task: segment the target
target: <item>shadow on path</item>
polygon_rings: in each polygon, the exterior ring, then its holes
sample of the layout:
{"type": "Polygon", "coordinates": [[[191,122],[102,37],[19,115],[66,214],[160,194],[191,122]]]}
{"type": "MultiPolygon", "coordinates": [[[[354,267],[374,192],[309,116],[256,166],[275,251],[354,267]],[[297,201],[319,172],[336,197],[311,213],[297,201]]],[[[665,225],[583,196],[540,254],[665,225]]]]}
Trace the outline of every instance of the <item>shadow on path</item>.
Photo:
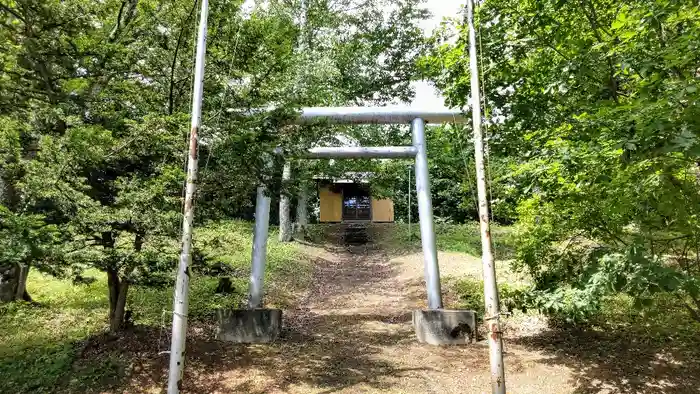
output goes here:
{"type": "MultiPolygon", "coordinates": [[[[432,368],[403,368],[378,357],[384,348],[414,343],[413,333],[405,323],[411,318],[408,314],[391,316],[367,314],[320,314],[309,311],[295,320],[294,325],[286,328],[279,341],[264,345],[238,345],[213,340],[210,327],[191,327],[187,343],[187,362],[183,391],[191,393],[241,392],[254,393],[285,392],[292,386],[313,387],[315,391],[330,393],[359,385],[381,391],[392,387],[391,380],[419,371],[430,372],[432,368]]],[[[118,341],[102,341],[96,346],[87,345],[86,360],[93,364],[97,359],[88,355],[93,348],[103,354],[122,354],[126,357],[133,357],[131,366],[132,380],[128,382],[114,383],[111,388],[133,392],[163,386],[167,379],[168,355],[153,356],[153,339],[157,337],[157,328],[140,327],[118,341]]]]}
{"type": "MultiPolygon", "coordinates": [[[[401,284],[395,281],[398,268],[390,264],[388,256],[366,245],[328,245],[326,254],[315,258],[312,284],[292,308],[285,310],[283,334],[277,342],[263,345],[240,345],[213,340],[214,328],[209,324],[195,323],[188,329],[187,354],[183,391],[191,393],[241,392],[250,393],[284,392],[297,385],[296,391],[312,386],[314,392],[331,393],[359,385],[379,391],[391,389],[393,380],[412,374],[428,373],[433,368],[391,362],[381,355],[385,349],[415,343],[411,320],[410,309],[401,309],[401,284]]],[[[129,360],[130,365],[126,381],[109,384],[113,390],[134,392],[151,390],[167,382],[168,354],[156,355],[155,349],[167,349],[169,340],[158,327],[138,327],[117,340],[95,337],[86,342],[83,360],[92,364],[100,354],[129,360]],[[162,336],[160,344],[154,343],[162,336]]]]}
{"type": "Polygon", "coordinates": [[[676,346],[670,339],[666,342],[655,341],[631,332],[623,331],[591,331],[563,331],[549,331],[533,336],[516,338],[511,341],[526,348],[541,351],[549,357],[540,361],[545,364],[568,366],[572,371],[572,384],[575,388],[574,393],[584,394],[604,392],[615,393],[700,393],[700,341],[694,346],[676,346]]]}

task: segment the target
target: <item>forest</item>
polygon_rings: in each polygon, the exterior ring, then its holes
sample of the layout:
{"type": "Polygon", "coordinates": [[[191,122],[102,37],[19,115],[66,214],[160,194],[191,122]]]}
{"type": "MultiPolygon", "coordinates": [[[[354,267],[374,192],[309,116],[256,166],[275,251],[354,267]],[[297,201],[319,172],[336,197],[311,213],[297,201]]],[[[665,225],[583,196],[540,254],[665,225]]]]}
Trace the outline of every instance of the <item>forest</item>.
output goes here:
{"type": "MultiPolygon", "coordinates": [[[[700,358],[694,338],[700,328],[700,7],[696,0],[478,0],[475,16],[486,143],[488,186],[496,258],[507,274],[499,281],[502,307],[513,315],[514,324],[536,314],[548,328],[578,333],[627,327],[645,343],[677,341],[687,368],[700,358]]],[[[0,373],[11,392],[65,392],[146,392],[145,386],[119,386],[136,368],[110,347],[139,327],[150,337],[165,336],[180,247],[199,0],[0,0],[0,373]]],[[[396,223],[386,249],[398,254],[420,248],[418,228],[409,233],[406,223],[419,218],[408,161],[364,160],[294,161],[289,179],[283,177],[283,160],[269,153],[280,147],[293,154],[318,146],[373,146],[412,145],[408,126],[290,125],[288,121],[301,107],[402,105],[415,99],[414,82],[427,81],[441,92],[447,106],[471,116],[468,26],[463,14],[445,19],[435,31],[425,32],[419,25],[432,16],[424,0],[210,0],[196,202],[191,313],[194,330],[208,326],[217,309],[239,305],[246,296],[256,187],[263,183],[274,199],[269,254],[271,297],[278,306],[293,305],[296,292],[313,282],[314,260],[307,255],[304,243],[321,237],[314,177],[370,172],[372,193],[394,199],[396,223]],[[277,241],[280,195],[309,214],[305,242],[277,241]],[[220,295],[221,277],[229,278],[234,289],[220,295]]],[[[472,125],[455,123],[428,126],[426,132],[436,230],[441,252],[480,256],[472,125]]],[[[455,304],[483,312],[483,283],[458,275],[454,279],[455,304]]],[[[668,392],[621,381],[615,377],[612,392],[668,392]]],[[[310,389],[238,387],[239,392],[317,392],[310,389]]],[[[666,377],[681,392],[696,392],[698,381],[666,377]]],[[[166,339],[157,338],[156,351],[166,350],[166,339]]],[[[424,387],[396,392],[430,392],[424,387]]]]}

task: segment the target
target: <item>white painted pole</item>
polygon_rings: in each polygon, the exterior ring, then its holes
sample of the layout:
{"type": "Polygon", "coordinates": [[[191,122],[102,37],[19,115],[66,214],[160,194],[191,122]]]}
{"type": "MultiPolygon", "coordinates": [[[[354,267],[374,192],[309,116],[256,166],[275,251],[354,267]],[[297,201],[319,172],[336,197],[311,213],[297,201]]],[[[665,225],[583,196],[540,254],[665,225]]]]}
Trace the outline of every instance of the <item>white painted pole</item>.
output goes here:
{"type": "Polygon", "coordinates": [[[265,186],[258,186],[257,191],[255,214],[255,222],[252,255],[252,264],[251,275],[249,285],[249,296],[248,305],[249,309],[263,308],[264,282],[269,224],[269,219],[271,198],[265,195],[265,186]]]}
{"type": "Polygon", "coordinates": [[[469,28],[471,88],[471,103],[472,109],[478,196],[482,251],[482,257],[486,319],[486,324],[489,331],[488,338],[490,354],[491,378],[492,390],[493,394],[505,394],[506,390],[503,354],[502,334],[500,326],[500,309],[494,260],[492,248],[489,218],[489,209],[486,183],[483,136],[481,129],[481,115],[479,81],[476,46],[476,39],[473,16],[474,0],[467,0],[467,16],[469,28]]]}
{"type": "Polygon", "coordinates": [[[304,107],[295,122],[298,124],[313,124],[319,122],[324,122],[334,124],[407,124],[418,118],[422,119],[425,124],[439,124],[448,122],[457,123],[466,123],[467,120],[461,111],[457,110],[425,110],[403,107],[304,107]]]}
{"type": "Polygon", "coordinates": [[[315,159],[333,158],[336,159],[363,158],[414,158],[418,152],[416,148],[412,146],[401,146],[397,147],[389,146],[385,147],[323,147],[311,148],[304,154],[304,158],[315,159]]]}
{"type": "MultiPolygon", "coordinates": [[[[279,231],[278,240],[281,242],[291,242],[293,237],[292,234],[292,226],[290,208],[291,210],[291,200],[289,195],[285,193],[280,193],[279,210],[279,231]]],[[[291,161],[286,160],[283,167],[282,181],[284,185],[291,180],[291,161]]]]}
{"type": "Polygon", "coordinates": [[[191,129],[189,143],[186,188],[184,204],[184,214],[182,230],[182,246],[177,275],[174,297],[172,331],[168,385],[167,394],[178,394],[182,388],[182,379],[184,366],[187,324],[189,282],[190,278],[191,250],[194,213],[194,206],[198,167],[198,135],[201,125],[201,117],[203,93],[203,84],[205,64],[208,9],[208,0],[202,0],[200,22],[198,34],[191,119],[191,129]]]}
{"type": "MultiPolygon", "coordinates": [[[[392,107],[308,107],[302,108],[295,118],[290,120],[290,124],[316,124],[320,123],[333,124],[409,124],[415,119],[420,118],[427,124],[458,123],[468,123],[468,118],[459,110],[443,109],[433,110],[426,110],[400,106],[392,107]]],[[[227,112],[236,115],[246,117],[274,110],[274,107],[268,108],[245,109],[227,108],[227,112]]]]}
{"type": "Polygon", "coordinates": [[[413,241],[412,240],[411,223],[411,212],[412,214],[411,207],[411,168],[409,165],[408,170],[408,209],[407,207],[408,215],[408,224],[409,242],[413,241]]]}
{"type": "Polygon", "coordinates": [[[415,119],[412,123],[412,130],[413,144],[418,151],[415,161],[415,177],[419,214],[419,219],[422,246],[424,257],[424,271],[428,296],[428,307],[431,309],[441,309],[443,306],[442,302],[440,277],[434,228],[433,210],[432,205],[425,133],[425,122],[421,119],[415,119]]]}

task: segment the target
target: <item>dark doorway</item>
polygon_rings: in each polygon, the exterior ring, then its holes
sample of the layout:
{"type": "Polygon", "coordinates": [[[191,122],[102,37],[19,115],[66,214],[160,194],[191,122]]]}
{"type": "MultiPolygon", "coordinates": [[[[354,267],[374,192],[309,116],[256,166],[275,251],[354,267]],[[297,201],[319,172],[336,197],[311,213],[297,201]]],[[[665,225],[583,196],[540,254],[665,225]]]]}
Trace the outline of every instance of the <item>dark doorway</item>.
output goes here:
{"type": "Polygon", "coordinates": [[[361,185],[350,184],[343,187],[343,221],[371,221],[371,200],[368,188],[361,185]]]}

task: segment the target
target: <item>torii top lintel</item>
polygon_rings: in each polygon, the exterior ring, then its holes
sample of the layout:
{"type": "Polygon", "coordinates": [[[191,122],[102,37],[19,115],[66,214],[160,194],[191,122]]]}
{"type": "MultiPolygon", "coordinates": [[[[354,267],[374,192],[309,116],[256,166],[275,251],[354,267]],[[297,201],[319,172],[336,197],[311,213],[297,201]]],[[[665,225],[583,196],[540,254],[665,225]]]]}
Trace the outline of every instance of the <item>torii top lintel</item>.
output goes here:
{"type": "Polygon", "coordinates": [[[415,119],[423,119],[425,123],[430,124],[455,123],[466,123],[467,119],[461,111],[446,109],[428,110],[404,107],[308,107],[302,109],[297,120],[293,123],[300,124],[308,124],[322,122],[337,124],[406,124],[410,123],[415,119]]]}

